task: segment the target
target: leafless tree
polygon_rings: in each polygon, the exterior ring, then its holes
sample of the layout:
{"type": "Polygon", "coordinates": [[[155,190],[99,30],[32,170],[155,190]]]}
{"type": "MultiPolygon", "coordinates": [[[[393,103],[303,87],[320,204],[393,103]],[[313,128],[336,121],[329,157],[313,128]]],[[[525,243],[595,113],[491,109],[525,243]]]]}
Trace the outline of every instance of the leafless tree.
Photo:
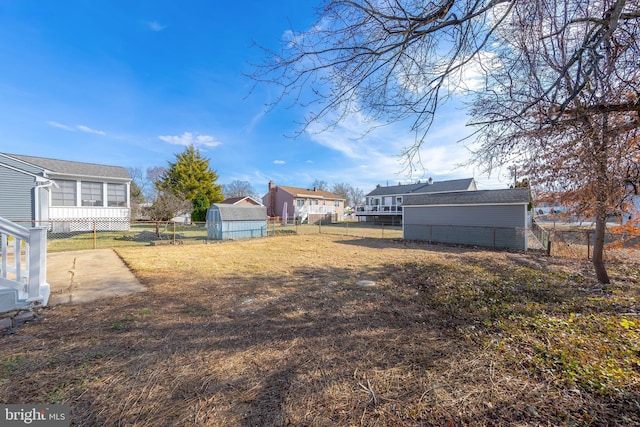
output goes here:
{"type": "Polygon", "coordinates": [[[591,2],[548,1],[532,3],[526,7],[516,7],[494,36],[503,47],[472,110],[473,123],[481,129],[478,134],[481,145],[475,162],[486,164],[512,162],[538,186],[553,189],[553,193],[581,217],[594,218],[596,227],[593,257],[594,268],[600,283],[610,283],[603,259],[606,222],[609,216],[621,214],[633,190],[640,181],[639,154],[637,138],[640,127],[639,117],[640,71],[638,67],[640,31],[637,25],[638,5],[623,1],[591,2]]]}
{"type": "Polygon", "coordinates": [[[185,195],[181,195],[173,191],[160,191],[157,198],[151,205],[144,208],[142,213],[151,220],[155,222],[156,228],[156,236],[161,238],[160,226],[162,223],[170,220],[178,215],[190,212],[192,208],[192,202],[187,199],[185,195]]]}
{"type": "Polygon", "coordinates": [[[346,206],[350,207],[354,207],[362,202],[364,198],[364,193],[361,189],[354,187],[350,184],[346,183],[334,183],[332,188],[332,192],[344,198],[346,202],[346,206]]]}
{"type": "Polygon", "coordinates": [[[323,180],[317,179],[315,179],[312,185],[312,188],[322,191],[329,191],[329,187],[327,182],[323,180]]]}
{"type": "MultiPolygon", "coordinates": [[[[414,144],[403,151],[409,165],[413,165],[433,121],[437,109],[453,95],[464,93],[472,95],[472,120],[480,146],[475,159],[489,170],[506,162],[530,160],[529,177],[532,184],[549,181],[553,168],[544,168],[543,155],[557,161],[572,159],[573,172],[554,176],[557,185],[572,185],[573,192],[587,189],[596,220],[598,249],[603,238],[606,215],[616,203],[603,194],[629,181],[637,188],[637,175],[610,170],[618,155],[631,160],[639,151],[635,132],[639,129],[640,94],[639,37],[640,1],[634,0],[326,0],[319,12],[320,18],[310,31],[290,34],[279,52],[271,51],[253,76],[257,81],[280,85],[282,92],[281,102],[286,99],[307,106],[310,112],[306,123],[328,121],[330,127],[355,112],[362,113],[377,123],[408,122],[416,137],[414,144]],[[630,151],[618,152],[623,141],[630,141],[630,151]],[[580,149],[570,150],[571,145],[579,145],[580,149]],[[596,176],[591,182],[586,175],[596,176]]],[[[598,279],[605,284],[609,281],[600,252],[593,259],[598,279]]]]}
{"type": "Polygon", "coordinates": [[[161,177],[166,173],[167,169],[161,166],[155,166],[153,167],[148,167],[146,170],[146,180],[144,186],[144,192],[146,200],[153,202],[159,198],[160,194],[156,185],[156,182],[160,181],[161,177]]]}
{"type": "Polygon", "coordinates": [[[239,197],[244,197],[248,196],[256,200],[260,200],[260,196],[249,181],[235,180],[223,186],[223,191],[226,198],[239,197]]]}

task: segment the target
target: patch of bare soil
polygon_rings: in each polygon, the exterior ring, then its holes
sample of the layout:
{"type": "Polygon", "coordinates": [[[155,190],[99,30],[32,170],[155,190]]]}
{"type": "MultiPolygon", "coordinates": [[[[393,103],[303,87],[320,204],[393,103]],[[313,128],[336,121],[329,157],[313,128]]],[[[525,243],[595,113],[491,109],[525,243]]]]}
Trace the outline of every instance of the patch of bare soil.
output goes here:
{"type": "MultiPolygon", "coordinates": [[[[39,319],[23,326],[16,334],[0,338],[0,399],[5,403],[68,403],[74,425],[200,426],[357,425],[640,425],[638,371],[595,389],[556,372],[535,349],[543,344],[526,341],[533,320],[550,311],[556,318],[572,312],[618,315],[638,310],[638,264],[611,266],[616,281],[609,290],[597,286],[586,263],[531,255],[321,235],[295,235],[195,246],[154,246],[116,249],[149,292],[84,304],[41,309],[39,319]]],[[[635,334],[634,324],[625,330],[635,334]]]]}

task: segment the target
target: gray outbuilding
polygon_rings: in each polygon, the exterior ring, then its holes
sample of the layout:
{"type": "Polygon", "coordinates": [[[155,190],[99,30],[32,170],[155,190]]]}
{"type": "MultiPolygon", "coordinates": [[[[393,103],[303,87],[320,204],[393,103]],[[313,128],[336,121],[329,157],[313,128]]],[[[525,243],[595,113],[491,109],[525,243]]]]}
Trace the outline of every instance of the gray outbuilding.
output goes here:
{"type": "Polygon", "coordinates": [[[411,195],[405,196],[403,203],[404,214],[403,219],[403,235],[404,239],[509,249],[516,250],[527,250],[528,243],[527,238],[529,223],[528,207],[530,200],[530,191],[527,187],[515,189],[467,191],[433,194],[411,195]]]}
{"type": "Polygon", "coordinates": [[[266,207],[261,205],[256,206],[246,205],[236,205],[217,203],[219,204],[212,204],[207,211],[206,222],[209,240],[230,240],[259,237],[263,237],[267,235],[267,216],[266,207]]]}

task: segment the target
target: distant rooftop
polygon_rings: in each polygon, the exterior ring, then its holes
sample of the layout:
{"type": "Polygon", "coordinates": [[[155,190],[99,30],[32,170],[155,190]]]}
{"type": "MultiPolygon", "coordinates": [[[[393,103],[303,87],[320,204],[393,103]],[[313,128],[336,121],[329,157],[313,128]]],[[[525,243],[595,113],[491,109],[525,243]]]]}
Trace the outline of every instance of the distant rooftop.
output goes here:
{"type": "Polygon", "coordinates": [[[344,198],[334,193],[322,190],[301,188],[285,186],[279,186],[277,187],[291,194],[295,197],[304,197],[325,199],[336,200],[344,200],[344,198]]]}
{"type": "Polygon", "coordinates": [[[528,204],[530,200],[530,190],[527,188],[516,188],[514,189],[482,190],[474,191],[464,191],[441,193],[423,194],[409,195],[403,199],[403,205],[407,206],[416,205],[424,206],[435,205],[458,205],[475,204],[479,205],[484,204],[528,204]]]}
{"type": "Polygon", "coordinates": [[[473,178],[468,178],[464,179],[460,179],[443,181],[436,181],[403,185],[383,186],[379,186],[366,195],[369,196],[382,196],[399,195],[416,194],[437,193],[459,191],[476,190],[475,182],[473,178]]]}

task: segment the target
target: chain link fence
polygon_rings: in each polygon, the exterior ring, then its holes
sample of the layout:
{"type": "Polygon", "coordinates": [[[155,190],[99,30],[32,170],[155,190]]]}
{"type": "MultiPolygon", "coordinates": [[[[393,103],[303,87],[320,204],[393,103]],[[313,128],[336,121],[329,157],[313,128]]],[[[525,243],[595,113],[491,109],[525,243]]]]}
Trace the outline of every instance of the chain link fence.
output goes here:
{"type": "MultiPolygon", "coordinates": [[[[591,259],[595,242],[595,230],[591,228],[553,228],[548,230],[550,242],[550,246],[549,255],[554,256],[584,259],[591,259]]],[[[607,230],[604,237],[605,243],[605,257],[613,255],[616,256],[622,251],[630,252],[640,249],[640,234],[620,233],[615,233],[607,230]]]]}
{"type": "MultiPolygon", "coordinates": [[[[132,221],[120,218],[106,219],[95,219],[53,220],[40,223],[32,221],[13,221],[26,227],[39,226],[47,226],[47,251],[52,252],[119,247],[126,246],[142,246],[172,244],[180,244],[211,243],[216,242],[210,236],[205,222],[186,223],[169,221],[132,221]]],[[[279,220],[271,220],[267,222],[266,231],[267,236],[294,234],[329,234],[356,237],[383,238],[396,239],[402,238],[402,228],[385,225],[377,225],[355,222],[304,224],[292,221],[284,224],[279,220]]],[[[241,238],[247,234],[247,230],[225,230],[225,240],[233,240],[236,233],[241,238]]],[[[262,230],[255,230],[255,236],[262,236],[266,233],[262,230]]]]}
{"type": "MultiPolygon", "coordinates": [[[[168,221],[131,221],[125,218],[112,219],[89,219],[49,221],[43,224],[32,221],[13,221],[26,227],[44,226],[48,228],[47,239],[49,252],[119,247],[126,246],[142,246],[172,244],[214,243],[209,236],[206,223],[184,223],[168,221]]],[[[541,250],[552,256],[588,259],[592,257],[595,235],[594,228],[561,226],[554,224],[539,224],[534,221],[529,238],[529,248],[541,250]]],[[[358,238],[403,239],[403,231],[401,226],[382,225],[363,222],[350,222],[306,224],[290,221],[285,224],[278,219],[270,219],[267,223],[266,236],[293,234],[327,234],[358,238]]],[[[611,253],[620,250],[632,250],[640,248],[640,234],[616,233],[608,231],[605,236],[606,252],[611,253]]],[[[232,230],[229,238],[234,239],[232,230]]],[[[265,235],[262,231],[255,236],[265,235]]]]}

